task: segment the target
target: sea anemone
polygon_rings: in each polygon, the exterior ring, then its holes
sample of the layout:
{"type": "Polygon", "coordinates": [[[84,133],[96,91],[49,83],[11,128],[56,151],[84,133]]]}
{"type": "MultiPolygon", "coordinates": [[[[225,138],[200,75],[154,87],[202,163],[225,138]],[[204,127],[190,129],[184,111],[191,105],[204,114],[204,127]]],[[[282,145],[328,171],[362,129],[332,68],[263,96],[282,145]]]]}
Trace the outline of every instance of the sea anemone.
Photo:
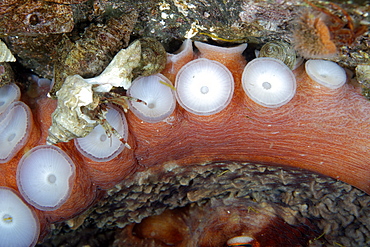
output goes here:
{"type": "Polygon", "coordinates": [[[331,35],[328,27],[325,23],[323,15],[314,11],[312,12],[304,12],[299,19],[293,31],[293,41],[294,47],[299,54],[306,58],[327,58],[335,56],[337,53],[337,49],[336,45],[332,39],[331,40],[331,35]]]}

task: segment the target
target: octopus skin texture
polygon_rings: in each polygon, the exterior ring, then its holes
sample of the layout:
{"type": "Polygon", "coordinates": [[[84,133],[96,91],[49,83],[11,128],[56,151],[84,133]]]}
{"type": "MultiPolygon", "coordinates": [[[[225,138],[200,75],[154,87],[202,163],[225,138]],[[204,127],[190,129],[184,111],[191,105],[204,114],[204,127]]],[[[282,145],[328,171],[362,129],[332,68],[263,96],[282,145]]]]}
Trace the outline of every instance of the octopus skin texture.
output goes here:
{"type": "MultiPolygon", "coordinates": [[[[40,240],[44,237],[50,224],[67,220],[79,215],[101,198],[106,190],[136,173],[147,169],[158,170],[170,166],[177,167],[216,162],[250,162],[304,169],[340,180],[358,188],[368,194],[370,193],[370,172],[368,159],[370,147],[370,104],[360,93],[358,88],[348,84],[334,90],[320,86],[308,77],[302,65],[293,71],[297,82],[296,95],[286,104],[277,108],[267,108],[257,104],[246,96],[242,88],[241,81],[242,72],[247,63],[241,49],[220,47],[209,45],[198,47],[199,51],[194,52],[189,41],[186,48],[175,55],[169,55],[167,65],[162,74],[174,82],[177,73],[183,65],[197,58],[205,58],[220,62],[231,71],[235,84],[234,92],[230,103],[220,112],[207,116],[196,115],[188,112],[177,104],[173,113],[164,121],[157,123],[145,123],[129,111],[126,115],[129,128],[129,136],[127,142],[132,149],[125,148],[116,158],[104,163],[94,161],[81,155],[72,141],[56,145],[71,157],[76,166],[76,178],[69,199],[59,208],[53,211],[42,211],[32,206],[40,222],[40,240]]],[[[16,176],[18,162],[27,151],[39,145],[44,145],[48,134],[47,130],[51,124],[51,116],[56,106],[56,101],[46,97],[45,95],[34,98],[25,92],[21,98],[32,110],[32,130],[28,143],[9,161],[0,165],[1,172],[6,175],[0,179],[0,186],[5,186],[18,191],[16,176]]]]}

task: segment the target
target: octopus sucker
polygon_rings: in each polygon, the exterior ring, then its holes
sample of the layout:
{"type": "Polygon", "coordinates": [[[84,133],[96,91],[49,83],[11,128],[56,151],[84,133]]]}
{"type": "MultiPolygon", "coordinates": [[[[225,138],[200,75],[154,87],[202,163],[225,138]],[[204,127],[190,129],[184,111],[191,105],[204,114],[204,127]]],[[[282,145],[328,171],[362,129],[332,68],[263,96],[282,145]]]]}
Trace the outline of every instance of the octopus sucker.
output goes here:
{"type": "MultiPolygon", "coordinates": [[[[209,33],[213,44],[187,39],[176,54],[167,54],[163,48],[164,38],[147,38],[133,26],[136,21],[156,30],[142,13],[147,5],[140,6],[140,11],[121,15],[122,5],[117,2],[117,14],[110,18],[108,12],[95,22],[106,20],[105,24],[90,24],[80,39],[74,40],[72,33],[67,33],[61,45],[58,76],[63,86],[54,90],[59,102],[46,96],[51,81],[27,87],[24,80],[35,82],[39,79],[25,79],[23,68],[14,67],[16,84],[21,86],[21,96],[16,89],[0,117],[0,130],[13,127],[14,132],[4,131],[6,138],[0,138],[0,146],[7,145],[3,140],[12,141],[18,128],[16,124],[4,124],[15,120],[22,128],[29,127],[29,138],[10,147],[13,156],[0,165],[0,192],[25,211],[33,231],[22,245],[34,246],[38,240],[41,246],[84,246],[254,246],[365,246],[369,243],[370,173],[368,158],[369,150],[370,104],[355,85],[356,79],[366,85],[366,67],[358,66],[357,78],[351,78],[349,69],[333,62],[316,60],[289,67],[274,58],[256,58],[253,49],[263,44],[240,44],[241,40],[248,40],[222,34],[222,30],[202,27],[209,22],[193,23],[186,33],[195,40],[205,40],[201,33],[209,33]],[[149,100],[154,93],[163,96],[155,87],[135,96],[129,94],[138,80],[156,78],[156,83],[166,90],[170,101],[158,118],[144,118],[130,109],[136,102],[153,110],[157,103],[149,100]],[[66,168],[64,173],[42,162],[48,159],[57,160],[49,151],[58,153],[66,168]],[[14,105],[24,105],[30,112],[23,122],[17,120],[19,113],[8,114],[14,105]],[[181,86],[184,70],[195,82],[188,92],[181,86]],[[215,110],[205,109],[215,91],[221,98],[215,110]],[[247,69],[261,60],[279,64],[280,70],[266,62],[252,73],[247,69]],[[199,107],[198,111],[190,111],[186,104],[179,104],[180,96],[199,107]],[[34,193],[34,188],[44,184],[56,189],[34,193]],[[218,65],[211,67],[194,66],[199,60],[218,65]],[[276,79],[282,71],[286,72],[291,81],[276,79]],[[30,161],[40,154],[37,150],[43,150],[48,156],[40,156],[37,164],[30,161]],[[83,145],[74,138],[86,136],[88,141],[83,145]],[[244,79],[254,89],[252,93],[244,88],[244,79]],[[278,90],[290,89],[286,98],[278,90]],[[283,99],[271,107],[271,99],[283,99]],[[221,81],[217,88],[212,87],[220,77],[221,81]],[[220,91],[225,78],[228,86],[220,91]],[[72,63],[77,70],[66,68],[72,63]]],[[[256,37],[262,43],[282,40],[293,42],[285,34],[290,31],[287,21],[297,17],[283,14],[296,10],[296,6],[274,10],[270,5],[271,15],[268,21],[262,22],[257,18],[266,18],[266,12],[259,16],[244,2],[239,22],[231,18],[240,11],[234,8],[227,24],[240,31],[247,27],[285,29],[282,36],[256,37]],[[277,14],[289,18],[276,23],[277,14]]],[[[184,16],[171,15],[172,3],[162,2],[149,10],[154,15],[161,13],[158,25],[166,32],[171,18],[176,17],[178,37],[197,11],[198,1],[193,4],[176,2],[178,9],[184,16]]],[[[8,226],[19,215],[11,211],[0,216],[0,237],[5,237],[1,227],[8,226]]],[[[361,29],[349,41],[364,42],[368,34],[361,29]]],[[[103,7],[94,4],[92,11],[108,11],[111,5],[103,2],[103,7]]],[[[203,12],[204,18],[222,15],[221,8],[215,8],[215,13],[203,12]]],[[[17,60],[22,57],[7,43],[17,60]]],[[[88,7],[94,1],[86,1],[77,7],[88,7]]],[[[57,1],[70,4],[75,8],[74,1],[57,1]]],[[[258,6],[260,12],[264,3],[260,2],[258,6]]],[[[37,25],[37,15],[31,22],[37,25]]],[[[348,64],[360,60],[352,59],[348,64]]],[[[344,51],[338,49],[338,56],[344,51]]]]}
{"type": "MultiPolygon", "coordinates": [[[[294,224],[302,224],[314,230],[301,240],[296,240],[287,233],[282,233],[297,244],[303,239],[303,247],[313,241],[333,243],[337,237],[344,243],[348,241],[367,241],[365,236],[361,239],[348,232],[344,238],[340,238],[340,231],[349,224],[345,217],[334,218],[333,199],[342,193],[349,193],[338,207],[347,207],[346,200],[352,196],[363,202],[352,205],[352,211],[340,214],[355,214],[360,218],[350,222],[355,226],[367,210],[369,188],[367,156],[369,133],[362,131],[368,129],[369,115],[368,101],[360,94],[358,89],[348,84],[333,89],[317,83],[307,74],[303,65],[292,71],[297,83],[295,96],[282,105],[272,108],[266,107],[248,97],[242,87],[242,76],[245,66],[249,64],[242,54],[247,45],[227,48],[197,42],[198,52],[188,48],[193,44],[188,41],[185,48],[171,58],[162,72],[163,76],[177,80],[173,73],[177,73],[191,61],[216,60],[230,73],[234,82],[232,97],[222,110],[206,115],[195,114],[178,104],[170,115],[158,122],[145,122],[130,111],[126,114],[128,130],[127,141],[132,149],[124,148],[116,157],[104,162],[81,153],[73,141],[55,144],[72,160],[76,167],[75,183],[71,184],[70,196],[55,210],[46,210],[42,207],[35,209],[39,218],[40,236],[44,237],[49,227],[47,222],[57,223],[66,220],[70,222],[101,198],[101,204],[89,215],[81,216],[95,220],[100,228],[123,227],[133,222],[138,223],[148,216],[161,213],[167,208],[183,207],[190,203],[199,204],[201,212],[204,205],[238,204],[239,198],[248,198],[249,211],[265,212],[266,207],[277,208],[269,220],[274,229],[292,219],[283,216],[287,206],[298,219],[294,224]],[[274,187],[278,182],[284,189],[276,195],[274,187]],[[179,62],[182,66],[172,65],[171,61],[179,62]],[[110,197],[102,198],[105,190],[110,197]],[[331,218],[332,224],[324,223],[331,218]],[[304,202],[308,197],[313,202],[304,202]],[[354,189],[351,185],[363,190],[354,189]]],[[[1,186],[17,188],[16,170],[19,162],[27,151],[44,144],[47,139],[47,126],[52,125],[52,113],[56,101],[43,95],[35,98],[20,97],[31,106],[34,122],[32,128],[37,130],[11,160],[1,166],[9,175],[1,186]]],[[[69,76],[57,96],[68,108],[83,112],[81,106],[100,107],[99,101],[95,102],[94,86],[78,75],[69,76]],[[67,86],[83,84],[82,91],[72,92],[67,86]],[[58,95],[64,91],[66,97],[68,93],[78,97],[64,99],[58,95]]],[[[250,232],[246,230],[231,232],[242,224],[236,224],[219,238],[205,246],[216,246],[238,236],[248,235],[260,243],[268,243],[268,238],[260,238],[256,231],[250,232]]],[[[210,229],[225,218],[220,214],[215,214],[215,221],[210,223],[210,228],[202,228],[203,234],[193,237],[191,241],[203,241],[203,236],[210,236],[210,229]]],[[[81,218],[76,218],[75,223],[81,226],[81,230],[89,228],[87,223],[81,223],[81,218]]],[[[59,177],[48,174],[47,181],[52,184],[59,177]]],[[[366,236],[366,223],[360,223],[364,226],[357,234],[366,236]]],[[[253,214],[248,222],[258,221],[259,214],[253,214]]],[[[264,224],[255,224],[258,230],[267,229],[264,224]]],[[[124,238],[117,230],[117,243],[124,238]]],[[[189,216],[188,222],[192,225],[193,218],[189,216]]],[[[182,243],[186,245],[186,237],[182,237],[182,243]]],[[[147,236],[146,230],[142,230],[142,236],[147,236]]],[[[190,246],[196,246],[198,242],[191,242],[190,246]]],[[[176,85],[175,81],[169,81],[171,85],[176,85]]],[[[181,88],[169,88],[176,91],[181,88]]]]}
{"type": "MultiPolygon", "coordinates": [[[[99,124],[104,127],[109,137],[114,134],[123,141],[125,138],[114,129],[106,119],[107,107],[107,103],[115,103],[121,106],[125,112],[128,107],[126,100],[138,101],[147,104],[143,99],[138,99],[122,94],[111,92],[114,88],[119,88],[128,89],[131,85],[132,80],[137,76],[147,76],[158,73],[165,67],[166,61],[166,54],[164,49],[159,42],[153,39],[147,38],[133,41],[126,49],[120,50],[100,75],[92,78],[82,78],[79,74],[67,76],[62,86],[55,94],[58,100],[58,105],[52,116],[52,124],[49,129],[49,134],[47,138],[47,144],[51,145],[61,142],[67,142],[73,139],[85,137],[91,133],[95,127],[99,124]],[[152,60],[147,57],[154,57],[152,60]]],[[[130,149],[130,145],[126,142],[126,147],[130,149]]]]}
{"type": "MultiPolygon", "coordinates": [[[[233,74],[236,86],[234,95],[229,105],[222,111],[213,115],[208,118],[190,113],[179,107],[172,115],[175,119],[169,130],[165,123],[156,124],[156,128],[148,128],[129,112],[128,119],[132,131],[137,138],[138,149],[134,152],[143,165],[150,166],[171,162],[183,165],[195,162],[207,162],[225,160],[220,154],[221,149],[230,160],[249,160],[255,162],[266,162],[296,166],[344,180],[368,192],[370,187],[368,178],[370,174],[366,164],[368,134],[363,131],[368,125],[368,103],[353,86],[346,84],[335,91],[319,87],[306,74],[301,66],[293,72],[297,81],[297,92],[290,102],[274,110],[258,105],[246,96],[240,87],[240,72],[243,68],[242,63],[231,62],[241,57],[240,53],[222,53],[223,49],[213,46],[214,50],[199,55],[205,58],[209,57],[214,59],[218,55],[223,58],[220,60],[233,74]],[[358,112],[344,110],[346,104],[353,106],[357,105],[358,112]],[[349,177],[344,168],[346,166],[353,171],[353,178],[349,177]],[[340,114],[341,121],[334,115],[325,115],[329,112],[340,114]],[[328,164],[333,162],[340,165],[341,169],[328,164]],[[354,150],[352,155],[344,150],[354,150]],[[328,137],[319,142],[319,137],[328,137]],[[186,136],[177,135],[185,131],[186,136]],[[149,144],[143,140],[152,140],[149,144]],[[359,142],[353,142],[354,138],[359,142]],[[328,154],[335,154],[334,157],[328,154]],[[219,135],[210,134],[211,132],[219,135]]],[[[166,75],[166,70],[161,73],[166,75]]]]}

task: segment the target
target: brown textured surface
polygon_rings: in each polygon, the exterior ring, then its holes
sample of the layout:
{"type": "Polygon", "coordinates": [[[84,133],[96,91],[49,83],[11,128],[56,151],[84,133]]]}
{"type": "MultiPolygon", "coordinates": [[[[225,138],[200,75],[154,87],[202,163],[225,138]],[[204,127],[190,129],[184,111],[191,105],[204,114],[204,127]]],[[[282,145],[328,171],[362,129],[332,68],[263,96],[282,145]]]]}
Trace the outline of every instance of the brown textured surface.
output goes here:
{"type": "MultiPolygon", "coordinates": [[[[292,42],[292,32],[303,11],[307,6],[303,0],[295,1],[259,1],[255,0],[245,1],[240,0],[234,1],[209,0],[205,1],[191,1],[191,7],[187,7],[187,3],[179,1],[166,1],[160,2],[156,1],[114,0],[102,0],[98,1],[87,1],[79,4],[65,5],[69,8],[72,8],[74,25],[74,31],[67,36],[75,36],[84,32],[84,28],[91,22],[102,24],[109,16],[116,16],[134,9],[140,14],[134,32],[134,37],[153,37],[162,42],[168,51],[175,51],[187,32],[191,30],[200,32],[192,39],[204,41],[215,41],[221,43],[239,43],[243,42],[254,43],[260,43],[259,48],[263,43],[273,40],[281,40],[292,42]],[[204,34],[214,34],[213,38],[204,34]],[[225,42],[220,39],[229,40],[225,42]]],[[[340,46],[339,57],[334,59],[347,66],[354,67],[358,64],[362,64],[370,62],[369,51],[369,31],[349,46],[340,46]]],[[[53,64],[46,61],[53,53],[41,47],[34,49],[30,46],[22,52],[23,64],[43,76],[52,77],[53,64]],[[43,65],[43,70],[38,68],[43,65]]],[[[369,11],[367,5],[368,1],[359,1],[356,3],[340,5],[351,15],[356,25],[361,21],[365,22],[369,11]]],[[[33,33],[38,41],[48,47],[55,47],[53,51],[61,41],[43,33],[33,33]]],[[[21,45],[23,41],[33,43],[27,36],[27,32],[17,34],[17,38],[7,41],[7,46],[12,46],[14,50],[22,51],[21,45]]],[[[11,11],[17,6],[27,2],[23,0],[7,0],[0,4],[0,14],[11,11]]],[[[17,22],[8,22],[12,29],[18,29],[23,26],[17,22]]],[[[65,18],[58,16],[56,11],[54,15],[56,20],[65,18]]],[[[44,4],[61,5],[48,2],[39,1],[44,4]]],[[[8,36],[9,34],[0,33],[0,36],[8,36]]],[[[312,12],[313,8],[308,8],[308,12],[312,12]]],[[[39,25],[33,29],[41,28],[39,25]]]]}
{"type": "Polygon", "coordinates": [[[9,63],[5,62],[1,62],[0,65],[0,87],[6,84],[9,84],[14,82],[14,73],[9,63]]]}
{"type": "Polygon", "coordinates": [[[253,247],[265,246],[274,247],[284,246],[297,247],[308,246],[310,241],[314,241],[315,238],[320,235],[318,229],[307,219],[303,218],[295,212],[286,207],[269,204],[265,202],[259,203],[254,202],[248,198],[235,198],[232,196],[227,198],[217,199],[213,198],[206,203],[199,205],[194,203],[182,208],[178,208],[171,210],[165,210],[162,214],[146,218],[139,224],[133,224],[126,227],[121,232],[116,235],[117,240],[114,242],[114,246],[120,247],[133,246],[147,247],[151,246],[200,247],[221,247],[226,246],[226,242],[230,239],[237,236],[247,236],[253,239],[255,243],[253,247]]]}
{"type": "Polygon", "coordinates": [[[118,17],[113,17],[107,21],[107,23],[103,25],[97,25],[93,24],[88,27],[80,39],[74,42],[69,38],[65,38],[58,47],[57,54],[57,58],[54,65],[54,77],[55,83],[50,93],[53,97],[62,86],[66,77],[68,76],[77,74],[85,78],[90,78],[98,75],[102,72],[112,59],[115,54],[121,49],[127,47],[130,39],[130,35],[137,18],[137,13],[133,10],[131,13],[123,14],[118,17]]]}
{"type": "Polygon", "coordinates": [[[72,11],[71,7],[67,5],[49,3],[42,1],[29,0],[27,1],[16,1],[19,3],[0,3],[0,14],[2,15],[0,19],[0,36],[29,35],[35,35],[57,33],[62,33],[71,32],[74,26],[72,11]]]}
{"type": "MultiPolygon", "coordinates": [[[[158,5],[156,1],[137,1],[136,6],[139,11],[139,21],[134,30],[134,36],[153,36],[164,42],[169,50],[175,50],[177,46],[171,46],[172,42],[180,40],[195,22],[201,25],[205,33],[215,29],[216,36],[227,39],[241,39],[245,41],[252,37],[259,36],[257,41],[262,42],[272,39],[290,39],[290,25],[301,6],[301,0],[291,6],[292,1],[285,1],[283,7],[280,2],[272,3],[268,1],[194,1],[194,7],[189,8],[185,5],[169,3],[169,8],[159,9],[164,5],[158,5]],[[165,13],[169,17],[163,18],[161,13],[165,13]],[[275,4],[282,6],[277,8],[275,4]]],[[[355,246],[368,245],[368,218],[363,216],[369,207],[368,196],[349,186],[339,182],[339,189],[332,189],[333,182],[322,186],[318,177],[316,184],[319,190],[312,189],[314,203],[306,198],[312,198],[305,189],[295,194],[295,190],[289,190],[283,197],[293,207],[298,208],[302,207],[303,212],[329,220],[329,227],[324,220],[320,221],[323,229],[335,229],[339,233],[325,236],[332,245],[336,242],[355,246]]],[[[197,201],[212,194],[213,190],[193,190],[186,186],[178,186],[164,183],[163,188],[156,185],[158,180],[162,181],[162,177],[153,178],[153,184],[143,188],[131,187],[134,191],[128,192],[126,196],[118,194],[117,199],[111,198],[114,204],[115,200],[119,201],[123,198],[127,198],[127,208],[117,209],[116,215],[108,215],[113,222],[115,216],[125,215],[129,218],[139,219],[147,215],[162,211],[166,204],[175,205],[184,205],[188,202],[179,203],[175,196],[178,190],[182,190],[179,201],[189,199],[197,201]],[[164,190],[164,196],[156,199],[151,199],[152,204],[135,212],[128,213],[127,209],[136,209],[136,204],[144,203],[150,197],[146,194],[140,195],[139,191],[158,193],[164,190]]],[[[55,57],[55,47],[60,41],[61,35],[48,35],[56,30],[36,23],[38,19],[34,16],[32,21],[19,26],[23,35],[37,35],[36,37],[16,36],[9,37],[7,43],[17,57],[24,58],[18,61],[27,67],[51,77],[53,66],[50,58],[55,57]],[[26,27],[30,24],[37,24],[31,26],[29,31],[26,27]]],[[[77,5],[71,6],[74,12],[76,32],[83,33],[86,22],[96,21],[100,26],[108,15],[119,13],[126,6],[132,6],[130,2],[116,1],[98,1],[102,5],[97,4],[92,6],[93,1],[89,1],[84,5],[77,5]],[[117,7],[118,12],[109,12],[117,7]]],[[[351,47],[342,47],[340,59],[342,63],[354,66],[369,60],[367,53],[369,46],[369,34],[367,33],[351,47]]],[[[352,144],[347,142],[354,136],[350,135],[341,148],[338,155],[331,153],[335,159],[323,155],[323,159],[329,164],[334,164],[333,168],[322,167],[335,174],[335,167],[342,167],[340,163],[342,155],[347,152],[352,144]]],[[[0,7],[0,13],[11,18],[18,16],[9,14],[12,10],[16,11],[16,2],[21,5],[27,1],[18,1],[6,0],[0,7]]],[[[271,196],[271,192],[262,189],[277,187],[277,183],[267,187],[268,179],[258,178],[265,182],[255,187],[256,191],[247,189],[244,194],[252,193],[254,198],[266,193],[271,196]]],[[[356,13],[357,22],[365,17],[365,7],[349,8],[352,16],[356,13]]],[[[348,118],[343,125],[340,133],[345,134],[355,119],[348,118]]],[[[327,146],[336,145],[340,139],[326,139],[321,149],[325,150],[327,146]]],[[[191,144],[185,152],[192,152],[199,155],[203,155],[202,150],[196,151],[191,144]]],[[[359,113],[351,103],[346,106],[357,118],[359,113]]],[[[354,148],[363,147],[359,156],[368,157],[361,152],[365,151],[368,139],[364,138],[365,142],[365,147],[360,144],[354,148]]],[[[205,40],[211,40],[210,36],[198,34],[194,39],[205,40]]],[[[221,195],[224,190],[218,185],[214,185],[215,193],[221,195]]],[[[352,168],[356,169],[359,165],[350,158],[349,163],[352,168]]],[[[202,184],[202,179],[206,181],[209,175],[199,176],[198,182],[202,184]]],[[[217,160],[217,154],[213,154],[211,158],[205,156],[206,160],[217,160]]],[[[366,176],[366,173],[356,172],[352,177],[366,176]]],[[[144,152],[139,154],[139,158],[145,158],[151,155],[144,152]]],[[[268,137],[261,134],[261,139],[256,142],[260,144],[268,137]]],[[[179,178],[180,183],[187,184],[188,178],[179,178]]],[[[7,179],[11,179],[14,174],[14,161],[12,174],[7,174],[7,179]]],[[[102,230],[98,229],[85,228],[94,233],[102,230]]],[[[66,27],[62,25],[56,25],[59,31],[66,27]]],[[[246,118],[253,117],[253,113],[247,113],[246,118]]],[[[225,145],[220,144],[219,149],[224,151],[225,145]]],[[[102,223],[106,222],[106,217],[101,215],[102,223]]],[[[12,21],[12,30],[18,28],[12,21]]],[[[346,178],[346,172],[342,170],[342,177],[346,178]]],[[[177,129],[175,134],[179,133],[185,129],[177,129]]],[[[51,22],[53,25],[64,17],[51,22]]],[[[321,130],[321,125],[316,125],[317,130],[321,130]]],[[[164,177],[164,182],[173,180],[164,177]]],[[[202,138],[199,134],[193,139],[202,138]]],[[[177,142],[176,137],[170,145],[177,142]]],[[[43,2],[46,7],[51,3],[43,2]]],[[[198,178],[195,174],[191,181],[198,178]]],[[[75,37],[80,34],[68,34],[75,37]]],[[[19,18],[24,18],[24,11],[19,18]]],[[[71,202],[68,207],[75,206],[71,202]]],[[[74,154],[73,147],[70,154],[74,154]]],[[[282,114],[281,119],[287,116],[282,114]]],[[[190,156],[187,161],[192,161],[190,156]]],[[[59,242],[59,237],[54,239],[59,242]]],[[[310,100],[308,96],[306,104],[310,100]]],[[[364,135],[369,134],[365,130],[364,135]]],[[[80,233],[76,232],[71,235],[80,233]]]]}
{"type": "Polygon", "coordinates": [[[370,243],[370,220],[368,216],[370,212],[370,196],[347,184],[330,178],[310,173],[306,171],[261,165],[229,163],[217,163],[213,164],[183,167],[169,166],[165,167],[160,171],[153,169],[138,173],[133,177],[109,190],[106,197],[97,204],[94,210],[86,219],[82,226],[76,231],[71,231],[63,224],[57,225],[53,236],[40,246],[49,246],[50,242],[57,246],[65,246],[69,242],[73,241],[79,244],[91,244],[91,246],[100,246],[93,237],[90,241],[77,240],[82,236],[92,231],[102,234],[105,232],[111,234],[112,229],[125,226],[134,222],[139,222],[146,217],[162,213],[165,209],[181,207],[191,203],[203,204],[211,198],[246,198],[258,204],[267,203],[290,208],[301,216],[311,220],[320,229],[320,233],[325,233],[316,243],[322,244],[321,246],[336,246],[335,243],[339,243],[345,246],[365,246],[370,243]]]}

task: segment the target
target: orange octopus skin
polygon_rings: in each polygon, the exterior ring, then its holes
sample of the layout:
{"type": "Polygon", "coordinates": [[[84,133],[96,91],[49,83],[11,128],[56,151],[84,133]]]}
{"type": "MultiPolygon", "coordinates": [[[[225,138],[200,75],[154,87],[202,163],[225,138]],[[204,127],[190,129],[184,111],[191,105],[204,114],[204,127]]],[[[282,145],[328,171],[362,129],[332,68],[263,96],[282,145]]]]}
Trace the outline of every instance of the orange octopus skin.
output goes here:
{"type": "MultiPolygon", "coordinates": [[[[29,205],[35,212],[39,219],[40,225],[40,239],[47,234],[48,224],[69,219],[79,214],[91,205],[96,197],[96,185],[93,185],[88,173],[78,161],[69,150],[68,144],[64,143],[58,146],[68,153],[76,165],[76,181],[73,187],[70,198],[59,208],[53,211],[42,211],[29,205]]],[[[39,145],[44,145],[46,140],[48,127],[51,123],[51,114],[54,110],[56,106],[56,101],[48,99],[45,95],[36,100],[23,95],[21,99],[29,105],[33,114],[33,119],[31,134],[27,143],[9,162],[0,165],[0,171],[4,174],[6,174],[4,181],[0,181],[1,186],[9,187],[19,192],[16,181],[16,175],[18,163],[21,158],[25,154],[31,149],[39,145]]]]}
{"type": "MultiPolygon", "coordinates": [[[[178,106],[171,116],[173,121],[169,123],[162,122],[156,124],[144,123],[130,112],[128,118],[131,134],[135,136],[137,143],[135,155],[141,165],[146,166],[160,166],[166,164],[186,165],[217,161],[246,161],[282,165],[301,168],[326,175],[348,183],[370,194],[370,172],[368,159],[370,148],[370,104],[353,86],[346,84],[342,88],[334,90],[325,88],[310,79],[305,72],[303,66],[297,68],[294,72],[297,82],[297,92],[291,101],[280,107],[271,109],[256,104],[245,95],[241,85],[241,77],[246,61],[240,53],[227,54],[222,51],[226,48],[220,48],[213,46],[199,52],[198,56],[215,60],[224,64],[233,73],[235,84],[235,90],[231,102],[225,109],[218,113],[210,116],[199,116],[188,112],[178,106]]],[[[163,74],[171,78],[174,69],[168,64],[163,74]]]]}
{"type": "Polygon", "coordinates": [[[249,199],[243,198],[233,199],[229,198],[222,201],[212,200],[205,204],[201,205],[191,204],[185,207],[171,210],[167,209],[162,214],[153,216],[143,219],[141,223],[129,225],[120,231],[113,245],[118,247],[133,246],[139,246],[144,247],[149,246],[166,247],[164,246],[187,247],[191,246],[204,247],[229,247],[233,246],[268,247],[279,247],[283,246],[296,247],[308,246],[309,240],[313,241],[314,237],[319,235],[317,229],[307,219],[294,217],[289,210],[264,203],[260,204],[250,202],[249,199]],[[229,238],[230,239],[241,235],[248,236],[252,240],[247,243],[240,243],[233,245],[226,244],[229,238]]]}
{"type": "MultiPolygon", "coordinates": [[[[236,53],[225,53],[226,48],[210,47],[200,49],[199,54],[193,54],[192,49],[186,49],[170,59],[166,68],[162,73],[174,82],[175,75],[182,65],[199,56],[219,61],[232,72],[235,83],[234,94],[230,104],[219,113],[208,116],[200,116],[187,112],[178,105],[172,115],[165,121],[158,123],[146,123],[139,119],[131,112],[126,115],[129,127],[128,143],[133,149],[125,149],[119,156],[108,162],[98,163],[84,157],[78,152],[72,142],[57,144],[75,161],[77,173],[71,196],[58,210],[45,212],[35,209],[41,223],[41,232],[47,228],[47,224],[69,219],[79,214],[92,205],[101,194],[97,188],[108,189],[137,171],[142,171],[149,167],[157,166],[159,170],[165,165],[173,165],[182,166],[217,161],[244,161],[302,168],[329,176],[348,183],[370,194],[370,166],[368,161],[370,146],[370,103],[352,86],[347,84],[339,89],[331,90],[317,84],[308,77],[302,65],[294,71],[298,85],[296,94],[290,102],[278,108],[266,108],[255,103],[246,96],[241,85],[241,78],[244,67],[247,63],[240,51],[236,53]]],[[[31,136],[25,147],[9,162],[0,166],[1,173],[6,175],[0,181],[0,186],[6,186],[17,190],[16,179],[16,171],[19,160],[27,151],[36,146],[45,144],[48,129],[51,124],[51,115],[56,106],[56,101],[45,97],[34,100],[23,96],[22,100],[31,107],[34,122],[31,136]]]]}

